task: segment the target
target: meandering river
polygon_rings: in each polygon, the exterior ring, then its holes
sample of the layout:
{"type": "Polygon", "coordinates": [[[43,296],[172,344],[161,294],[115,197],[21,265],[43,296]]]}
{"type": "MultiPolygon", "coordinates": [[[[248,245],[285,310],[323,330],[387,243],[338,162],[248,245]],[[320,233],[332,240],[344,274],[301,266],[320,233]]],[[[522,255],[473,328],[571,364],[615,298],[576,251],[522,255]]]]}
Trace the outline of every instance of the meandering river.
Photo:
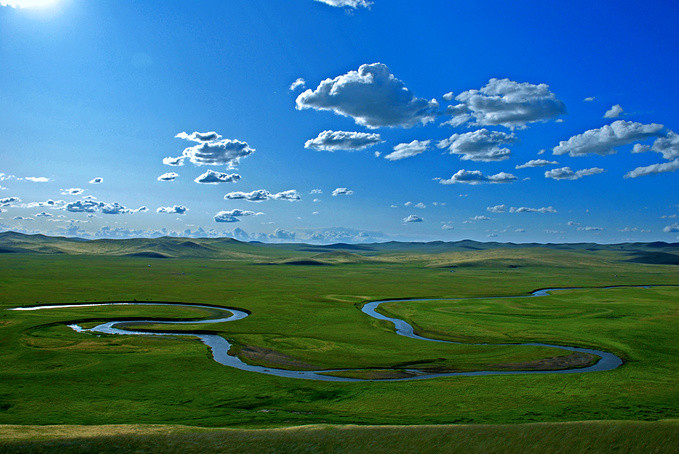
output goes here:
{"type": "MultiPolygon", "coordinates": [[[[180,333],[137,331],[128,326],[135,324],[205,324],[237,321],[248,316],[247,312],[241,310],[208,305],[161,303],[147,302],[127,302],[123,303],[96,303],[18,307],[9,310],[26,311],[103,306],[112,305],[168,305],[205,308],[220,312],[222,317],[193,321],[147,320],[116,320],[103,323],[87,330],[76,324],[68,324],[69,327],[78,332],[124,335],[162,336],[189,336],[197,338],[210,348],[215,361],[223,365],[247,371],[289,378],[349,382],[370,380],[327,375],[334,373],[360,370],[358,369],[341,369],[308,371],[280,369],[247,364],[237,357],[228,354],[232,344],[219,335],[187,332],[180,333]]],[[[619,357],[609,352],[592,349],[541,343],[492,344],[481,343],[468,345],[500,345],[549,347],[558,349],[595,355],[601,358],[594,364],[586,367],[558,370],[531,370],[450,372],[434,373],[408,368],[411,377],[378,379],[381,381],[394,381],[428,379],[438,377],[495,375],[554,374],[600,372],[615,369],[623,363],[619,357]]],[[[422,341],[459,344],[462,343],[424,337],[416,334],[412,326],[404,320],[388,317],[377,312],[377,308],[385,303],[412,301],[460,301],[474,299],[543,297],[556,290],[572,290],[580,288],[557,288],[536,290],[529,295],[494,297],[464,298],[431,298],[415,300],[402,300],[394,299],[371,302],[364,305],[361,309],[363,313],[376,319],[388,321],[394,324],[396,334],[422,341]]],[[[624,286],[606,287],[606,289],[617,288],[624,286]]],[[[646,288],[651,286],[638,286],[646,288]]]]}

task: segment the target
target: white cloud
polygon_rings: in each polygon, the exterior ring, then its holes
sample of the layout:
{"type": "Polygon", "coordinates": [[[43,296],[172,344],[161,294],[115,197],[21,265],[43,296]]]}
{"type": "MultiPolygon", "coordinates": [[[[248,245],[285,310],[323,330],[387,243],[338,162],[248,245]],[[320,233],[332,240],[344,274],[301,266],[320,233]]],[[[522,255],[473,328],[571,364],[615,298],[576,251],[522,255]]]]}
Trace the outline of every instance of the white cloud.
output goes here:
{"type": "Polygon", "coordinates": [[[667,226],[663,228],[663,232],[668,233],[670,233],[679,232],[679,223],[674,223],[672,224],[667,226]]]}
{"type": "Polygon", "coordinates": [[[219,140],[223,137],[214,131],[206,132],[203,133],[195,131],[190,134],[183,132],[178,133],[175,137],[176,138],[192,141],[200,143],[211,142],[219,140]]]}
{"type": "Polygon", "coordinates": [[[4,198],[0,198],[0,207],[5,207],[11,205],[11,204],[21,202],[21,199],[18,197],[2,197],[4,198]]]}
{"type": "Polygon", "coordinates": [[[592,102],[597,98],[593,97],[587,97],[582,100],[585,102],[592,102]]]}
{"type": "Polygon", "coordinates": [[[248,192],[236,191],[228,193],[224,196],[225,199],[230,200],[245,200],[251,202],[260,202],[273,199],[280,200],[297,201],[301,199],[301,196],[297,190],[288,190],[273,194],[266,190],[261,189],[248,192]]]}
{"type": "Polygon", "coordinates": [[[361,7],[368,8],[372,5],[372,2],[367,0],[314,0],[334,7],[342,7],[354,9],[361,7]]]}
{"type": "Polygon", "coordinates": [[[65,189],[61,189],[60,195],[79,195],[83,193],[85,189],[79,188],[67,188],[65,189]]]}
{"type": "Polygon", "coordinates": [[[393,161],[403,159],[417,155],[427,150],[430,146],[431,140],[420,141],[418,140],[414,140],[409,143],[401,143],[393,147],[394,151],[383,158],[393,161]]]}
{"type": "Polygon", "coordinates": [[[437,147],[442,149],[447,148],[450,154],[462,155],[461,159],[466,160],[486,162],[493,161],[499,161],[508,159],[511,153],[509,149],[501,146],[516,141],[516,136],[512,133],[508,133],[497,131],[490,131],[485,128],[478,130],[460,134],[454,134],[448,138],[442,140],[437,143],[437,147]]]}
{"type": "Polygon", "coordinates": [[[444,230],[454,230],[454,226],[446,223],[447,224],[444,224],[440,227],[444,230]]]}
{"type": "Polygon", "coordinates": [[[26,180],[32,182],[40,183],[49,182],[50,180],[49,178],[45,177],[24,177],[23,180],[26,180]]]}
{"type": "Polygon", "coordinates": [[[305,109],[328,110],[340,115],[353,118],[356,123],[369,128],[388,127],[410,127],[433,121],[437,113],[438,102],[415,97],[405,86],[403,82],[393,76],[386,65],[379,63],[361,65],[357,71],[352,71],[340,76],[322,81],[315,90],[307,89],[296,98],[296,108],[300,110],[305,109]]]}
{"type": "Polygon", "coordinates": [[[604,228],[595,226],[584,226],[580,227],[577,227],[577,230],[580,231],[601,231],[605,230],[604,228]]]}
{"type": "Polygon", "coordinates": [[[666,137],[661,137],[655,140],[651,148],[652,151],[657,152],[662,154],[663,158],[669,160],[679,158],[679,134],[677,134],[672,131],[668,131],[666,137]]]}
{"type": "Polygon", "coordinates": [[[222,136],[213,131],[204,133],[196,132],[189,134],[183,131],[174,137],[195,142],[198,144],[184,149],[181,156],[177,157],[167,157],[163,159],[163,164],[174,166],[179,166],[183,165],[184,159],[189,159],[194,165],[225,165],[229,168],[232,168],[239,164],[240,159],[248,156],[256,151],[245,142],[234,139],[221,139],[222,136]]]}
{"type": "Polygon", "coordinates": [[[404,224],[405,223],[410,223],[419,222],[423,222],[423,219],[418,216],[414,215],[410,215],[403,219],[404,224]]]}
{"type": "Polygon", "coordinates": [[[545,172],[545,178],[549,178],[557,180],[576,180],[581,178],[587,176],[603,173],[605,170],[597,167],[586,169],[579,170],[574,172],[570,167],[563,167],[561,168],[553,169],[545,172]]]}
{"type": "Polygon", "coordinates": [[[188,210],[189,209],[182,205],[173,205],[175,206],[162,207],[158,207],[156,210],[157,213],[173,214],[177,214],[181,215],[185,214],[188,210]]]}
{"type": "Polygon", "coordinates": [[[615,153],[615,148],[652,137],[659,137],[663,128],[662,124],[645,124],[622,120],[618,120],[608,125],[606,125],[601,128],[588,130],[581,134],[573,136],[566,141],[561,141],[557,146],[553,148],[553,154],[558,155],[568,154],[573,157],[578,156],[584,156],[590,154],[597,154],[603,156],[615,153]]]}
{"type": "Polygon", "coordinates": [[[354,193],[354,191],[347,188],[341,187],[334,189],[331,196],[346,195],[353,195],[354,193]]]}
{"type": "Polygon", "coordinates": [[[475,171],[469,171],[461,169],[449,179],[439,179],[439,183],[445,185],[461,183],[475,185],[485,183],[492,183],[496,184],[501,183],[507,183],[514,182],[517,178],[511,174],[503,172],[494,175],[484,176],[481,171],[473,170],[475,171]]]}
{"type": "Polygon", "coordinates": [[[534,159],[536,160],[531,160],[521,165],[519,165],[515,166],[515,169],[531,168],[544,166],[549,165],[558,165],[558,162],[554,161],[551,161],[543,159],[534,159]]]}
{"type": "Polygon", "coordinates": [[[609,110],[605,112],[604,117],[605,118],[618,118],[623,111],[623,109],[619,104],[615,104],[617,105],[612,106],[609,110]]]}
{"type": "Polygon", "coordinates": [[[44,211],[39,213],[38,213],[34,216],[39,217],[52,217],[53,215],[44,211]]]}
{"type": "Polygon", "coordinates": [[[241,175],[235,173],[231,174],[220,172],[215,171],[210,169],[193,180],[197,183],[206,184],[233,183],[237,182],[241,179],[241,175]]]}
{"type": "Polygon", "coordinates": [[[557,99],[546,84],[519,83],[508,79],[500,79],[492,78],[487,85],[478,90],[468,90],[454,98],[462,103],[455,108],[454,116],[462,116],[471,115],[475,120],[474,125],[500,125],[510,128],[524,128],[529,123],[546,121],[566,113],[565,103],[557,99]]]}
{"type": "Polygon", "coordinates": [[[255,151],[245,142],[238,140],[225,139],[220,141],[210,142],[204,142],[194,146],[184,149],[183,156],[187,158],[195,165],[226,165],[229,169],[238,165],[241,158],[247,157],[255,151]]]}
{"type": "Polygon", "coordinates": [[[96,177],[89,181],[90,184],[99,184],[103,183],[103,178],[99,177],[96,177]]]}
{"type": "Polygon", "coordinates": [[[161,175],[156,179],[159,181],[174,181],[180,175],[174,172],[169,172],[161,175]]]}
{"type": "Polygon", "coordinates": [[[551,206],[546,207],[537,208],[523,207],[510,207],[510,213],[555,213],[558,211],[551,206]]]}
{"type": "Polygon", "coordinates": [[[647,152],[651,150],[651,146],[643,144],[637,143],[636,142],[633,147],[631,152],[634,154],[647,152]]]}
{"type": "Polygon", "coordinates": [[[441,97],[446,101],[452,101],[452,100],[454,97],[454,93],[452,92],[447,92],[441,97]]]}
{"type": "MultiPolygon", "coordinates": [[[[129,214],[147,211],[147,208],[143,206],[134,210],[126,207],[117,202],[113,202],[109,203],[96,200],[93,196],[89,196],[82,199],[67,203],[63,205],[63,209],[70,212],[79,213],[91,213],[100,212],[104,214],[114,215],[123,214],[129,214]]],[[[39,202],[36,206],[50,206],[54,208],[61,208],[62,201],[52,201],[50,200],[46,202],[39,202]]]]}
{"type": "Polygon", "coordinates": [[[310,194],[321,194],[324,192],[320,189],[312,189],[310,192],[310,194]]]}
{"type": "Polygon", "coordinates": [[[362,150],[382,142],[380,134],[358,132],[325,130],[319,134],[316,138],[307,140],[304,147],[308,149],[330,151],[347,150],[351,151],[358,150],[362,150]]]}
{"type": "Polygon", "coordinates": [[[506,212],[507,208],[505,204],[503,204],[499,205],[491,206],[487,207],[487,211],[491,212],[492,213],[501,213],[506,212]]]}
{"type": "Polygon", "coordinates": [[[294,91],[299,88],[304,88],[304,87],[306,83],[305,79],[301,78],[297,78],[290,86],[289,89],[290,91],[294,91]]]}
{"type": "Polygon", "coordinates": [[[486,221],[492,219],[488,217],[483,215],[478,215],[473,217],[472,217],[468,220],[473,221],[486,221]]]}
{"type": "Polygon", "coordinates": [[[235,209],[228,211],[221,211],[215,214],[214,218],[215,222],[222,223],[229,223],[238,222],[241,220],[238,218],[245,216],[260,215],[264,213],[259,213],[252,211],[235,209]]]}
{"type": "Polygon", "coordinates": [[[183,166],[184,164],[184,160],[187,158],[183,156],[178,156],[180,157],[167,157],[163,158],[162,163],[166,165],[173,166],[183,166]]]}
{"type": "Polygon", "coordinates": [[[673,172],[679,169],[679,158],[672,161],[664,163],[654,164],[647,166],[642,167],[638,167],[624,175],[624,178],[636,178],[642,176],[667,172],[673,172]]]}
{"type": "Polygon", "coordinates": [[[302,198],[299,192],[295,190],[287,190],[272,195],[272,198],[277,200],[298,201],[302,198]]]}

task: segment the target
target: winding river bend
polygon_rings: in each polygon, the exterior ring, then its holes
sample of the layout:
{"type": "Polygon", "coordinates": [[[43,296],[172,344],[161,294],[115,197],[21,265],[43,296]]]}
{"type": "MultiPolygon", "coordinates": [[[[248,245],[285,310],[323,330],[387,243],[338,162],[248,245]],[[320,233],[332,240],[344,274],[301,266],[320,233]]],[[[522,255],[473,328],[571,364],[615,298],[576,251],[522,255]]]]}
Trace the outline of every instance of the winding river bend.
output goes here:
{"type": "MultiPolygon", "coordinates": [[[[376,380],[341,377],[327,374],[360,370],[358,369],[340,369],[307,371],[280,369],[247,364],[237,357],[228,354],[232,344],[219,335],[187,332],[181,333],[138,331],[120,325],[141,324],[205,324],[237,321],[248,316],[247,312],[241,310],[208,305],[160,303],[148,302],[126,302],[122,303],[96,303],[18,307],[9,310],[26,311],[119,305],[146,305],[153,306],[166,305],[205,308],[222,312],[222,317],[193,321],[146,320],[118,320],[106,322],[87,330],[76,324],[68,324],[69,327],[78,332],[84,332],[123,335],[164,336],[188,336],[196,338],[209,347],[216,363],[246,371],[290,378],[343,382],[366,381],[397,381],[427,379],[438,377],[498,375],[553,374],[566,374],[608,371],[619,367],[623,362],[619,357],[609,352],[599,350],[542,343],[509,343],[493,344],[487,343],[465,344],[472,345],[540,346],[595,355],[600,358],[596,363],[587,367],[558,370],[510,371],[482,371],[434,373],[411,369],[407,370],[412,376],[400,378],[389,378],[376,380]]],[[[379,305],[386,303],[412,301],[457,301],[477,299],[498,299],[536,297],[548,296],[550,291],[583,289],[575,287],[536,290],[529,295],[494,297],[456,298],[435,298],[400,300],[396,299],[384,300],[367,303],[361,308],[362,312],[376,319],[388,321],[394,324],[396,334],[423,341],[457,344],[463,343],[423,337],[414,333],[413,327],[404,320],[388,317],[377,312],[379,305]]],[[[606,289],[632,286],[613,286],[606,289]]],[[[637,286],[637,288],[648,288],[652,286],[637,286]]]]}

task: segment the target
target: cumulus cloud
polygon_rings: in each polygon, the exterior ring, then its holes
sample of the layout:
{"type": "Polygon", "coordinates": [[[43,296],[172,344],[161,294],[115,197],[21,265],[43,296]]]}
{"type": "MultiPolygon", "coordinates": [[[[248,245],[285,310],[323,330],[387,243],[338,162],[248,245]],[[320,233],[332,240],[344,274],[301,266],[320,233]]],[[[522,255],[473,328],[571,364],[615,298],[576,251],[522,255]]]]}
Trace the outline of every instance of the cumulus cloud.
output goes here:
{"type": "Polygon", "coordinates": [[[623,108],[618,104],[612,106],[609,110],[605,112],[604,117],[605,118],[618,118],[623,111],[623,108]]]}
{"type": "Polygon", "coordinates": [[[443,149],[447,148],[450,154],[454,154],[461,155],[461,160],[466,160],[486,162],[493,161],[499,161],[508,159],[511,153],[509,149],[501,146],[516,141],[516,136],[512,133],[508,133],[497,131],[490,131],[485,128],[478,130],[460,134],[454,134],[448,138],[442,140],[437,143],[437,147],[443,149]]]}
{"type": "Polygon", "coordinates": [[[654,123],[650,124],[644,124],[636,122],[622,120],[618,120],[608,125],[596,129],[592,129],[580,134],[573,136],[566,141],[561,141],[557,146],[553,148],[553,154],[558,155],[568,154],[573,157],[578,156],[584,156],[590,154],[597,154],[603,156],[615,153],[615,148],[652,137],[657,137],[662,135],[663,125],[654,123]]]}
{"type": "Polygon", "coordinates": [[[507,208],[505,204],[503,204],[499,205],[491,206],[487,207],[487,211],[491,212],[492,213],[501,213],[506,212],[507,208]]]}
{"type": "Polygon", "coordinates": [[[161,175],[156,179],[159,181],[174,181],[180,175],[174,172],[169,172],[161,175]]]}
{"type": "Polygon", "coordinates": [[[230,200],[245,200],[251,202],[260,202],[273,199],[276,200],[281,200],[296,201],[301,200],[301,196],[299,192],[295,190],[289,190],[276,193],[272,193],[263,189],[248,192],[236,191],[228,193],[224,196],[225,199],[230,200]]]}
{"type": "Polygon", "coordinates": [[[546,207],[535,208],[527,207],[510,207],[510,213],[555,213],[558,211],[551,206],[546,207]]]}
{"type": "Polygon", "coordinates": [[[184,164],[184,160],[187,158],[183,156],[178,156],[180,157],[166,157],[162,159],[163,164],[171,166],[183,166],[184,164]]]}
{"type": "Polygon", "coordinates": [[[201,132],[194,131],[193,133],[189,134],[185,132],[181,132],[176,135],[175,138],[183,139],[200,143],[211,142],[216,141],[221,139],[222,137],[221,135],[213,131],[201,133],[201,132]]]}
{"type": "Polygon", "coordinates": [[[447,92],[441,97],[446,101],[452,101],[454,97],[454,93],[452,92],[447,92]]]}
{"type": "Polygon", "coordinates": [[[532,168],[536,167],[540,167],[548,165],[556,165],[559,163],[555,161],[551,161],[543,159],[534,159],[536,160],[531,160],[523,164],[515,166],[515,169],[532,168]]]}
{"type": "Polygon", "coordinates": [[[188,210],[189,209],[182,205],[173,205],[175,206],[158,207],[156,210],[157,213],[173,214],[177,214],[181,215],[185,214],[188,210]]]}
{"type": "MultiPolygon", "coordinates": [[[[96,200],[94,197],[85,197],[85,198],[64,204],[63,207],[66,211],[77,213],[91,213],[100,212],[104,214],[116,215],[121,214],[128,214],[147,211],[147,208],[143,206],[134,210],[126,207],[117,202],[108,203],[96,200]]],[[[59,207],[61,201],[48,201],[39,205],[41,206],[50,206],[59,207]]]]}
{"type": "Polygon", "coordinates": [[[674,223],[672,224],[667,226],[663,228],[663,232],[668,233],[672,233],[679,232],[679,223],[674,223]]]}
{"type": "Polygon", "coordinates": [[[563,167],[561,168],[553,169],[545,172],[545,178],[549,178],[557,180],[576,180],[586,176],[602,173],[606,170],[597,167],[585,169],[574,171],[569,167],[563,167]]]}
{"type": "Polygon", "coordinates": [[[60,195],[79,195],[83,193],[85,189],[79,188],[67,188],[65,189],[61,189],[60,195]]]}
{"type": "Polygon", "coordinates": [[[361,7],[368,8],[372,5],[372,2],[367,0],[314,0],[334,7],[342,7],[354,9],[361,7]]]}
{"type": "Polygon", "coordinates": [[[352,71],[340,76],[322,81],[315,90],[308,89],[300,94],[295,101],[297,110],[311,109],[332,111],[339,115],[350,117],[358,124],[369,128],[388,127],[411,127],[433,121],[437,114],[438,102],[415,97],[400,80],[393,76],[387,66],[381,63],[361,65],[357,71],[352,71]]]}
{"type": "Polygon", "coordinates": [[[679,169],[679,158],[672,161],[664,163],[654,164],[647,166],[642,167],[638,167],[624,175],[624,178],[636,178],[642,176],[667,172],[673,172],[679,169]]]}
{"type": "Polygon", "coordinates": [[[240,160],[256,151],[245,142],[234,139],[222,139],[222,136],[213,131],[204,133],[196,132],[189,134],[183,131],[174,137],[195,142],[198,144],[184,149],[181,156],[177,157],[167,157],[163,159],[163,164],[174,166],[179,166],[183,165],[185,159],[189,159],[189,161],[196,165],[225,165],[229,168],[232,168],[239,164],[240,160]]]}
{"type": "Polygon", "coordinates": [[[210,169],[193,180],[197,183],[204,184],[234,183],[241,179],[240,175],[235,173],[231,174],[220,172],[214,171],[210,169]]]}
{"type": "Polygon", "coordinates": [[[423,222],[423,219],[416,215],[412,215],[412,214],[403,219],[403,222],[406,223],[423,222]]]}
{"type": "Polygon", "coordinates": [[[64,207],[66,203],[65,201],[61,200],[56,201],[51,199],[49,199],[46,201],[30,202],[25,204],[23,207],[25,208],[48,207],[46,208],[60,209],[64,207]]]}
{"type": "Polygon", "coordinates": [[[477,215],[475,216],[470,218],[469,220],[472,221],[486,221],[492,219],[488,217],[483,215],[477,215]]]}
{"type": "Polygon", "coordinates": [[[393,161],[399,160],[414,156],[422,153],[427,150],[430,146],[431,140],[420,141],[418,140],[414,140],[409,143],[401,143],[393,147],[393,152],[383,157],[388,160],[393,161]]]}
{"type": "Polygon", "coordinates": [[[240,221],[240,217],[256,215],[260,215],[264,213],[259,213],[252,211],[236,209],[228,211],[221,211],[215,214],[214,218],[215,222],[222,223],[231,223],[240,221]]]}
{"type": "Polygon", "coordinates": [[[39,217],[52,217],[53,215],[44,211],[39,213],[38,213],[34,216],[39,217]]]}
{"type": "Polygon", "coordinates": [[[454,230],[454,226],[446,223],[445,223],[440,227],[444,230],[454,230]]]}
{"type": "Polygon", "coordinates": [[[329,151],[348,150],[350,151],[366,149],[382,142],[380,134],[358,132],[325,130],[319,134],[316,138],[307,140],[304,147],[309,149],[329,151]]]}
{"type": "Polygon", "coordinates": [[[604,228],[595,226],[584,226],[580,227],[577,227],[577,230],[580,231],[601,231],[605,230],[604,228]]]}
{"type": "Polygon", "coordinates": [[[524,128],[529,123],[546,121],[566,113],[565,104],[561,101],[549,90],[549,86],[545,84],[520,83],[506,79],[500,79],[492,78],[487,85],[478,90],[469,90],[459,94],[455,99],[461,103],[456,106],[452,106],[455,110],[450,112],[454,117],[462,117],[462,123],[473,117],[475,125],[501,125],[511,129],[518,128],[524,128]]]}
{"type": "Polygon", "coordinates": [[[0,198],[0,206],[8,206],[15,203],[21,202],[21,198],[13,196],[11,197],[0,198]]]}
{"type": "Polygon", "coordinates": [[[322,194],[323,192],[322,190],[317,188],[318,189],[312,189],[310,192],[310,194],[322,194]]]}
{"type": "Polygon", "coordinates": [[[663,158],[669,160],[679,158],[679,135],[672,131],[668,131],[665,137],[661,137],[655,140],[651,148],[652,151],[657,152],[662,154],[663,158]]]}
{"type": "Polygon", "coordinates": [[[643,144],[637,143],[636,142],[633,147],[631,152],[634,154],[647,152],[651,150],[651,146],[643,144]]]}
{"type": "Polygon", "coordinates": [[[246,157],[256,151],[245,142],[238,140],[225,139],[220,141],[210,142],[204,142],[194,146],[184,149],[183,156],[187,158],[195,165],[226,165],[229,169],[237,166],[242,158],[246,157]]]}
{"type": "Polygon", "coordinates": [[[306,83],[305,79],[301,78],[297,78],[290,86],[289,89],[290,91],[294,91],[299,88],[304,88],[304,87],[306,83]]]}
{"type": "Polygon", "coordinates": [[[89,181],[90,184],[99,184],[103,183],[103,178],[101,177],[96,177],[89,181]]]}
{"type": "Polygon", "coordinates": [[[587,97],[582,100],[585,102],[592,102],[597,98],[593,97],[587,97]]]}
{"type": "Polygon", "coordinates": [[[347,188],[341,187],[334,189],[331,196],[346,195],[353,195],[354,193],[354,191],[347,188]]]}
{"type": "Polygon", "coordinates": [[[462,169],[452,175],[450,179],[438,179],[439,183],[446,185],[461,183],[474,185],[478,184],[487,183],[497,184],[504,183],[510,183],[515,181],[517,177],[509,173],[503,172],[494,175],[484,176],[481,171],[473,170],[475,171],[469,171],[462,169]]]}

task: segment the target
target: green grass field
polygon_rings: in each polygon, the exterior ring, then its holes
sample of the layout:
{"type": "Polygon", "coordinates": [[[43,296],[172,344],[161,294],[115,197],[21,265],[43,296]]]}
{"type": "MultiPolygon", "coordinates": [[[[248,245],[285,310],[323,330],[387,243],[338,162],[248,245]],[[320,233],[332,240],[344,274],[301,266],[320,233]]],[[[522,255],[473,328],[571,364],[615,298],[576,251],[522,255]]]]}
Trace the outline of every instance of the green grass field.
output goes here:
{"type": "MultiPolygon", "coordinates": [[[[626,363],[614,371],[584,374],[459,377],[399,382],[332,383],[281,378],[235,370],[215,363],[204,345],[192,339],[97,335],[73,332],[64,322],[91,322],[120,318],[202,318],[212,315],[206,309],[128,306],[47,310],[32,312],[0,311],[0,424],[40,425],[165,424],[211,427],[267,428],[315,424],[405,425],[421,424],[494,424],[607,420],[654,421],[679,418],[679,287],[564,290],[550,297],[389,303],[380,310],[408,320],[424,335],[466,342],[543,342],[603,349],[620,355],[626,363]]],[[[391,324],[372,319],[359,311],[361,303],[384,298],[432,298],[516,295],[547,287],[598,287],[612,285],[679,285],[677,266],[636,263],[613,251],[564,251],[540,248],[464,252],[381,252],[361,261],[334,254],[326,267],[282,264],[311,254],[277,249],[269,256],[224,259],[127,257],[14,253],[0,255],[0,309],[23,305],[105,301],[144,301],[200,303],[248,309],[252,315],[236,322],[199,326],[199,330],[215,332],[230,340],[241,357],[248,362],[282,368],[371,368],[393,372],[417,364],[446,370],[529,369],[541,360],[569,353],[542,347],[450,345],[419,341],[395,335],[391,324]]],[[[197,325],[164,325],[162,329],[193,330],[197,325]]],[[[676,434],[675,422],[661,429],[676,434]]]]}

